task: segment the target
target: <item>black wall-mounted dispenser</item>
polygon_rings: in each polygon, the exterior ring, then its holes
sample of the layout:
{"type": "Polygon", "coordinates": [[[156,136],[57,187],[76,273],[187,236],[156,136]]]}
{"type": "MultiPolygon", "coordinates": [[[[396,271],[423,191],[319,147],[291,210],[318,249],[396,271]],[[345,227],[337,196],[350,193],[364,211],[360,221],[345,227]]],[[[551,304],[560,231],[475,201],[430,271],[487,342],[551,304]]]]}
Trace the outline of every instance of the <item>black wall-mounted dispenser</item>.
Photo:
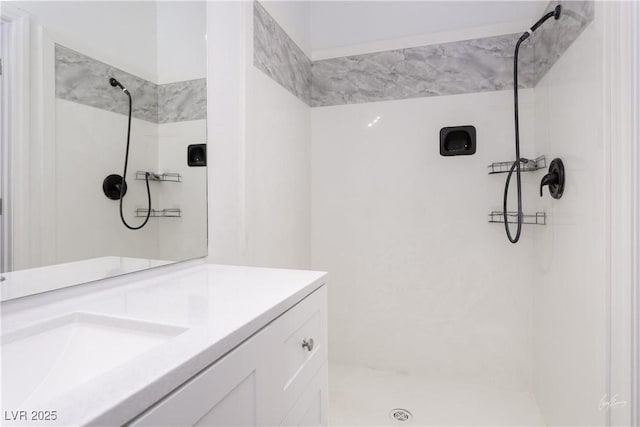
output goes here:
{"type": "Polygon", "coordinates": [[[476,130],[474,126],[457,126],[455,127],[445,127],[440,130],[440,155],[445,156],[472,155],[476,153],[476,130]]]}
{"type": "Polygon", "coordinates": [[[206,144],[194,144],[188,146],[188,166],[193,167],[199,167],[207,165],[206,152],[206,144]]]}

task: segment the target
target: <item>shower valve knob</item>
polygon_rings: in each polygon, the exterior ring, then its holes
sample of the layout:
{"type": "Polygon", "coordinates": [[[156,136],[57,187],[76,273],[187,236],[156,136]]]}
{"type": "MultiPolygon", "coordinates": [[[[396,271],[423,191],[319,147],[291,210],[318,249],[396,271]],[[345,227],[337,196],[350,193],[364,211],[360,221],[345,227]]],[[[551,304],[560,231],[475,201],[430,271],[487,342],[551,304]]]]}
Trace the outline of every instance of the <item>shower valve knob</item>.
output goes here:
{"type": "Polygon", "coordinates": [[[302,347],[306,349],[311,352],[313,350],[314,346],[314,340],[311,338],[303,340],[302,347]]]}
{"type": "Polygon", "coordinates": [[[549,171],[542,179],[540,185],[540,197],[543,197],[543,188],[546,184],[549,188],[550,195],[555,199],[560,199],[563,195],[565,180],[565,172],[563,163],[561,159],[557,158],[550,163],[549,171]]]}
{"type": "Polygon", "coordinates": [[[558,181],[558,175],[555,173],[549,173],[545,175],[541,181],[540,186],[540,197],[544,196],[543,195],[543,187],[546,185],[550,187],[550,189],[552,185],[557,185],[558,181]]]}

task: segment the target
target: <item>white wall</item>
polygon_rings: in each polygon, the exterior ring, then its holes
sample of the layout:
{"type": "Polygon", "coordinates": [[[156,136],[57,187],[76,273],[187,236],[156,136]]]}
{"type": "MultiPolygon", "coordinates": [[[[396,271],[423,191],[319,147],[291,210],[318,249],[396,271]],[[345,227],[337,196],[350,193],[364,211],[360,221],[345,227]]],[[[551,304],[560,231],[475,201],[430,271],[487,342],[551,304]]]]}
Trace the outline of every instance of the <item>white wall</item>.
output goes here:
{"type": "MultiPolygon", "coordinates": [[[[314,108],[312,114],[312,268],[331,272],[329,300],[330,357],[335,361],[410,373],[418,373],[452,381],[488,383],[528,391],[531,381],[531,308],[534,226],[525,226],[520,244],[510,245],[500,224],[487,224],[489,210],[499,210],[505,175],[487,175],[487,164],[513,158],[512,92],[495,92],[314,108]],[[439,153],[439,128],[456,125],[475,125],[479,148],[474,156],[441,157],[439,153]],[[367,126],[377,117],[381,119],[371,127],[367,126]]],[[[533,158],[533,90],[524,90],[521,97],[522,155],[533,158]]],[[[534,211],[537,176],[524,175],[525,210],[534,211]]]]}
{"type": "Polygon", "coordinates": [[[120,2],[102,1],[81,2],[77,1],[19,1],[12,4],[30,13],[35,23],[44,26],[55,42],[145,79],[155,82],[158,76],[157,43],[156,2],[134,1],[124,1],[120,2]]]}
{"type": "Polygon", "coordinates": [[[560,157],[564,161],[567,175],[566,189],[561,200],[553,200],[546,195],[544,202],[545,209],[550,215],[549,225],[537,231],[535,245],[536,282],[534,298],[534,391],[546,421],[551,425],[604,425],[606,412],[598,409],[599,402],[606,392],[605,374],[607,341],[606,323],[607,288],[606,271],[606,231],[605,152],[603,132],[602,59],[602,38],[600,9],[596,7],[596,19],[563,55],[535,89],[536,145],[551,157],[560,157]]]}
{"type": "Polygon", "coordinates": [[[86,2],[70,1],[18,1],[11,3],[33,15],[35,23],[44,26],[56,42],[72,49],[150,81],[161,84],[204,77],[206,68],[205,3],[201,1],[121,1],[117,2],[97,1],[86,2]]]}
{"type": "Polygon", "coordinates": [[[308,57],[312,57],[311,30],[312,21],[311,17],[311,11],[313,6],[310,1],[306,0],[289,1],[275,0],[267,0],[259,2],[285,31],[289,36],[308,57]]]}
{"type": "Polygon", "coordinates": [[[310,140],[310,107],[252,65],[249,74],[251,81],[250,96],[248,100],[248,135],[246,156],[247,192],[248,261],[251,265],[292,268],[310,268],[310,140]]]}
{"type": "Polygon", "coordinates": [[[161,84],[173,82],[203,78],[206,72],[206,3],[201,1],[161,1],[152,3],[156,4],[157,12],[157,44],[158,74],[157,83],[161,84]]]}
{"type": "Polygon", "coordinates": [[[208,42],[207,69],[207,126],[209,138],[207,149],[208,163],[208,261],[217,263],[240,264],[245,261],[245,174],[244,161],[246,138],[246,73],[250,58],[250,24],[251,10],[248,4],[241,2],[207,2],[207,38],[208,42]]]}
{"type": "MultiPolygon", "coordinates": [[[[309,268],[310,238],[310,107],[254,67],[252,44],[253,6],[251,2],[207,3],[209,52],[208,82],[209,178],[209,261],[217,262],[288,268],[309,268]],[[237,28],[245,28],[247,32],[239,32],[237,28]]],[[[287,13],[291,15],[306,9],[293,5],[287,13]]],[[[308,19],[303,12],[298,22],[308,19]]],[[[286,23],[280,23],[288,31],[286,23]]]]}

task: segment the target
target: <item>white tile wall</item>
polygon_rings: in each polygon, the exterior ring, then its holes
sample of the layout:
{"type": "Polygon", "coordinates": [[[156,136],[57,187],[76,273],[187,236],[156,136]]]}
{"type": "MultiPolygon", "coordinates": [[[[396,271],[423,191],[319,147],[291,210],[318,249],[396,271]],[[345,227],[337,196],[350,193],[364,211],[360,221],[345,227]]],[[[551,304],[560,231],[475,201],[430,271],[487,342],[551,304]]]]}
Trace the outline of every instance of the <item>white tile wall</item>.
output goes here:
{"type": "Polygon", "coordinates": [[[536,145],[550,156],[562,158],[566,169],[567,181],[563,199],[554,200],[545,195],[544,206],[550,216],[550,225],[537,231],[535,242],[534,333],[534,391],[548,425],[604,425],[606,412],[598,409],[599,402],[606,392],[605,383],[607,340],[606,323],[606,236],[605,151],[603,134],[602,55],[602,35],[596,14],[596,24],[591,24],[557,62],[536,88],[535,113],[536,145]]]}
{"type": "MultiPolygon", "coordinates": [[[[312,268],[331,272],[329,299],[330,355],[334,361],[468,382],[480,382],[527,390],[531,381],[531,298],[533,281],[533,230],[527,226],[517,247],[507,242],[502,225],[486,223],[489,210],[500,208],[505,175],[487,175],[488,163],[513,158],[512,92],[496,92],[360,104],[312,109],[312,268]],[[474,156],[441,157],[439,153],[439,129],[455,125],[475,125],[479,145],[474,156]]],[[[534,158],[538,154],[533,148],[533,90],[521,91],[522,155],[534,158]]],[[[525,210],[534,210],[539,203],[535,193],[540,174],[524,175],[525,210]]]]}

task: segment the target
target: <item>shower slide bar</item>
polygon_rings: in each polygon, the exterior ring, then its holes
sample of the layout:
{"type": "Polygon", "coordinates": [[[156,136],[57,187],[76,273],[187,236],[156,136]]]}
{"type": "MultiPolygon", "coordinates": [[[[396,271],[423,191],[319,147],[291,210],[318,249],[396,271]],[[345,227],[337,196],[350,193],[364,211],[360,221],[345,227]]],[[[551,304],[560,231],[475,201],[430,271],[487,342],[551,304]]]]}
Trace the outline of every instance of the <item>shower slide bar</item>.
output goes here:
{"type": "Polygon", "coordinates": [[[146,180],[146,173],[149,173],[149,181],[160,181],[177,182],[181,182],[181,175],[178,173],[157,173],[146,171],[137,171],[135,178],[137,180],[146,180]]]}
{"type": "MultiPolygon", "coordinates": [[[[546,158],[543,154],[535,159],[530,160],[526,163],[522,163],[521,168],[521,172],[531,172],[546,168],[546,158]]],[[[489,171],[488,174],[495,174],[508,173],[512,166],[514,162],[512,160],[507,162],[494,162],[488,166],[489,171]]]]}
{"type": "MultiPolygon", "coordinates": [[[[177,208],[167,208],[163,209],[151,209],[149,217],[181,217],[181,209],[177,208]]],[[[135,212],[135,217],[146,217],[149,210],[145,208],[137,208],[135,212]]]]}
{"type": "MultiPolygon", "coordinates": [[[[546,212],[537,212],[534,214],[522,214],[522,224],[535,225],[546,225],[546,212]]],[[[492,211],[489,215],[489,223],[497,223],[504,224],[504,217],[502,211],[492,211]]],[[[508,212],[507,215],[508,223],[517,223],[518,212],[508,212]]]]}

